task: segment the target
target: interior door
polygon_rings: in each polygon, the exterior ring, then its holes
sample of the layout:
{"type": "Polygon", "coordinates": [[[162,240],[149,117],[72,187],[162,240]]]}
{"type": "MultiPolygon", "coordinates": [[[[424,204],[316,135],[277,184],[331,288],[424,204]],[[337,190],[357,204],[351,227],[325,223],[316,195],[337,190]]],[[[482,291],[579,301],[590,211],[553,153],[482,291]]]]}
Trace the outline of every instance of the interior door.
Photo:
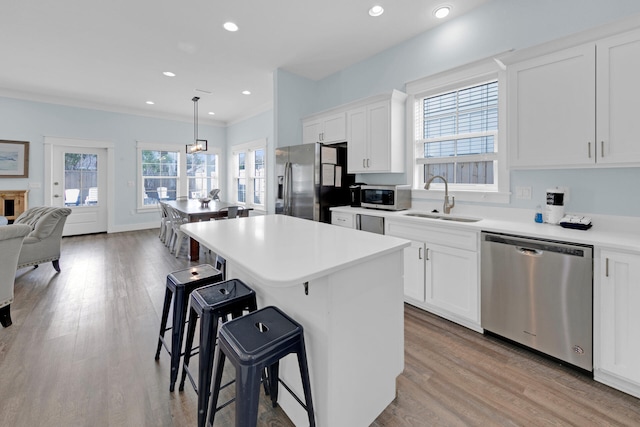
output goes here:
{"type": "Polygon", "coordinates": [[[106,232],[108,215],[106,199],[107,191],[107,149],[56,145],[53,149],[52,161],[51,204],[55,206],[71,208],[73,212],[66,220],[63,236],[106,232]]]}

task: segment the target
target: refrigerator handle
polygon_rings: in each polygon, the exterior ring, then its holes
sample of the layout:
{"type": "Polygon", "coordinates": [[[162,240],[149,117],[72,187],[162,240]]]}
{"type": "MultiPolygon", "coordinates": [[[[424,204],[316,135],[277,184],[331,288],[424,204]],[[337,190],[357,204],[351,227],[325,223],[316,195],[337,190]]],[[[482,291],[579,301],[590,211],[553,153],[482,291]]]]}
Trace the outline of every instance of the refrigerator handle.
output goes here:
{"type": "Polygon", "coordinates": [[[291,197],[290,193],[291,181],[291,163],[286,161],[285,166],[283,191],[284,207],[284,215],[291,215],[291,197]]]}

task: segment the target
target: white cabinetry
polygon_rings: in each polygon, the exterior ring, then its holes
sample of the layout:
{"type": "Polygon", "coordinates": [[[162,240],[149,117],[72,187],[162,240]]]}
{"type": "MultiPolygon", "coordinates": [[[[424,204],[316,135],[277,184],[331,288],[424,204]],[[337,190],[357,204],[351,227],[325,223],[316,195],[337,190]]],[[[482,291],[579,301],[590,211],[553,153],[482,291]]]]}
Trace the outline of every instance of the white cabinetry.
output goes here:
{"type": "Polygon", "coordinates": [[[637,78],[640,73],[640,30],[519,62],[508,67],[509,140],[511,144],[510,166],[515,167],[547,167],[627,164],[640,162],[640,150],[636,139],[640,129],[640,121],[636,119],[637,100],[640,95],[640,83],[637,78]]]}
{"type": "Polygon", "coordinates": [[[636,254],[602,249],[599,258],[599,273],[597,277],[594,308],[596,325],[595,344],[596,352],[594,378],[599,381],[640,398],[640,309],[640,254],[636,254]]]}
{"type": "Polygon", "coordinates": [[[425,299],[425,262],[426,246],[424,242],[412,241],[411,246],[404,249],[404,293],[407,298],[419,302],[424,303],[425,299]]]}
{"type": "Polygon", "coordinates": [[[347,213],[343,212],[331,211],[331,224],[349,228],[355,228],[355,214],[347,213]]]}
{"type": "Polygon", "coordinates": [[[394,90],[390,96],[370,98],[364,101],[363,105],[355,106],[347,111],[348,173],[373,173],[404,172],[404,132],[405,124],[404,119],[406,94],[394,90]]]}
{"type": "Polygon", "coordinates": [[[345,112],[340,112],[317,117],[303,121],[303,143],[312,143],[316,142],[329,143],[341,142],[346,141],[346,117],[345,112]]]}
{"type": "Polygon", "coordinates": [[[411,223],[405,220],[394,220],[387,217],[385,234],[412,240],[412,246],[405,249],[405,301],[474,330],[481,332],[479,303],[480,305],[478,232],[439,225],[427,225],[411,223]]]}
{"type": "Polygon", "coordinates": [[[597,100],[596,127],[597,131],[596,144],[598,148],[596,152],[597,163],[608,164],[640,162],[640,143],[637,138],[640,133],[640,120],[638,120],[638,100],[640,96],[640,82],[637,78],[640,74],[640,31],[636,31],[605,39],[597,43],[597,100]]]}

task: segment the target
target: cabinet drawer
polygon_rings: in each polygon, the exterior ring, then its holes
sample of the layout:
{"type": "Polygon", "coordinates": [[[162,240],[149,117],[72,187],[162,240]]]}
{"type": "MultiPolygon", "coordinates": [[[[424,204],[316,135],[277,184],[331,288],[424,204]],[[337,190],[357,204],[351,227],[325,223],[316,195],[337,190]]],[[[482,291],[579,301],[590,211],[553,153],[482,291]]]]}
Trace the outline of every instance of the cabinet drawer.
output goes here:
{"type": "Polygon", "coordinates": [[[467,231],[446,227],[441,227],[430,225],[419,225],[387,220],[386,225],[385,234],[412,240],[417,240],[440,245],[474,251],[477,251],[478,243],[478,233],[474,231],[467,231]]]}
{"type": "Polygon", "coordinates": [[[355,215],[346,213],[332,211],[331,214],[331,224],[349,228],[355,228],[355,215]]]}

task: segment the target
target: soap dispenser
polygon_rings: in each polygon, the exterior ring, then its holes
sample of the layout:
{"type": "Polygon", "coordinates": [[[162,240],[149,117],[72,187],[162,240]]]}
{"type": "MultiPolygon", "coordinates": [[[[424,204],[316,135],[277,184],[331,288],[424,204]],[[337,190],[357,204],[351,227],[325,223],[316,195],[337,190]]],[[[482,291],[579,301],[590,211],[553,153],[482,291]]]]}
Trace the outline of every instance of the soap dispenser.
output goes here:
{"type": "Polygon", "coordinates": [[[535,220],[536,223],[543,223],[543,215],[541,205],[537,205],[536,207],[535,220]]]}

